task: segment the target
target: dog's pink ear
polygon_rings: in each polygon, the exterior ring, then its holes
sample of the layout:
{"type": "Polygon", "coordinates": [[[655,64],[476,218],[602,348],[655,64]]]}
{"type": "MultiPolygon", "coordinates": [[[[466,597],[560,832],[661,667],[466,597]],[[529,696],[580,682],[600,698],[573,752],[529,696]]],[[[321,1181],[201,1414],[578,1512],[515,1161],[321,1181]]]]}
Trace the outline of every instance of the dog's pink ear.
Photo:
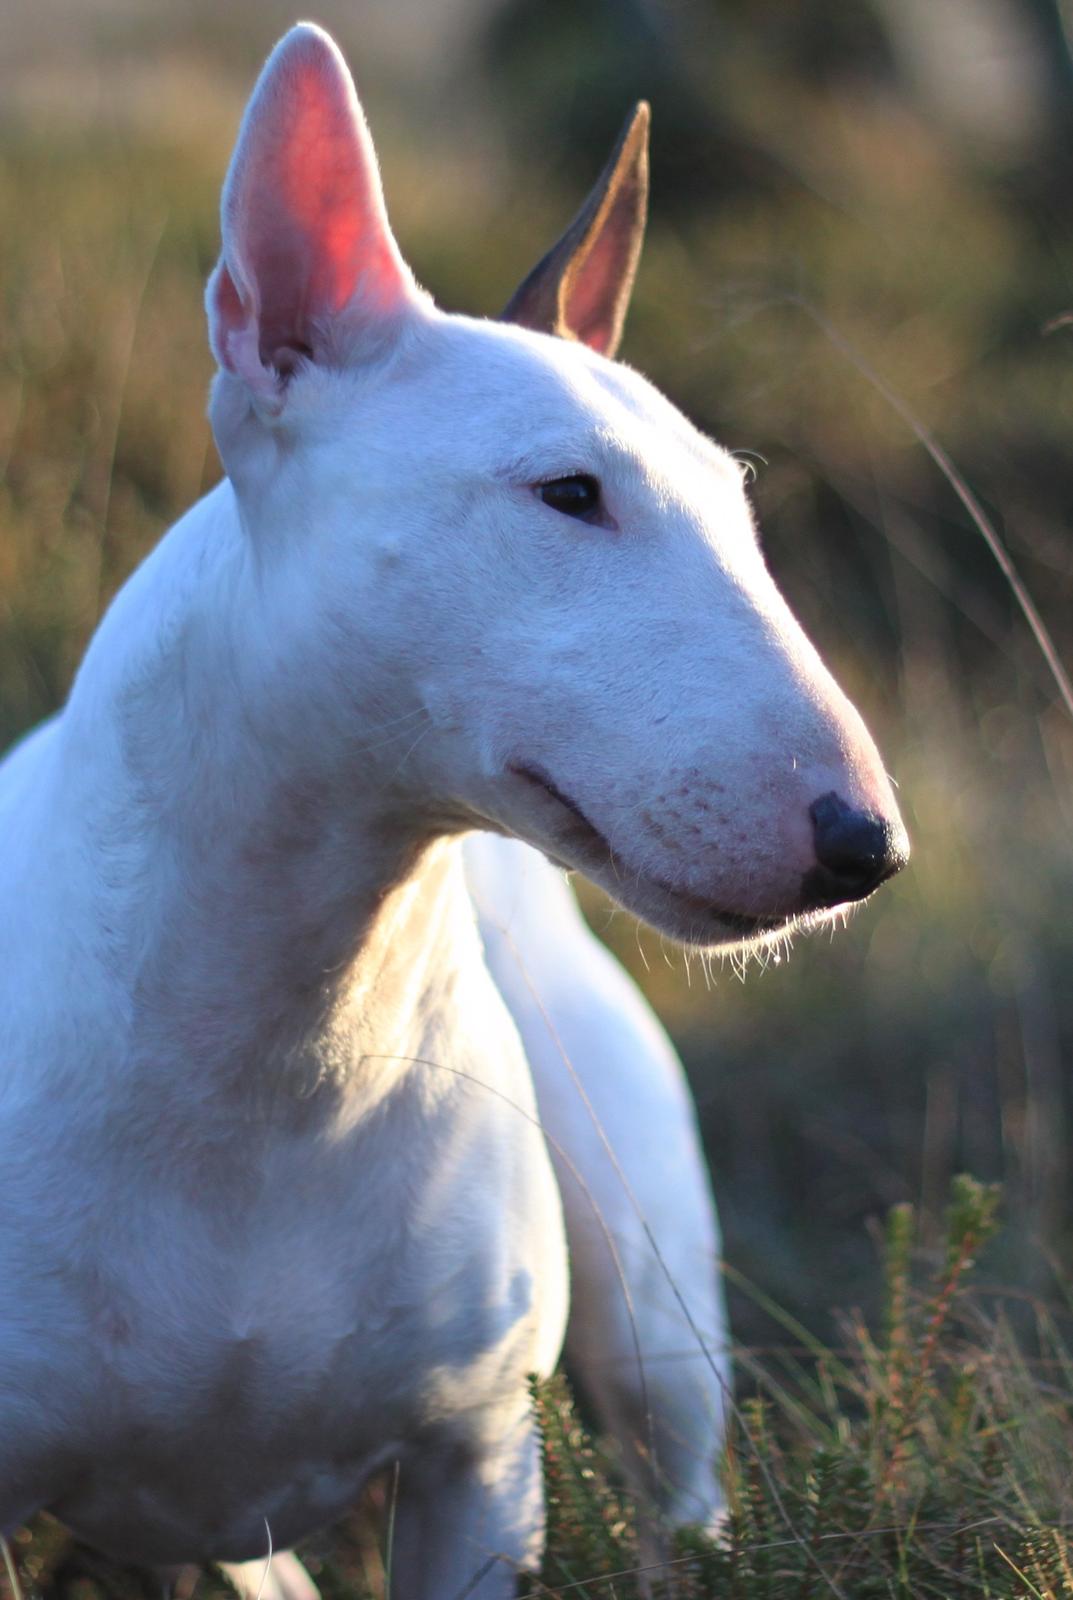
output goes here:
{"type": "Polygon", "coordinates": [[[584,342],[602,354],[613,358],[618,348],[641,249],[647,213],[649,106],[641,101],[630,114],[609,160],[589,196],[562,237],[519,286],[501,318],[540,331],[584,342]]]}
{"type": "Polygon", "coordinates": [[[206,290],[211,345],[221,367],[243,379],[259,402],[270,407],[281,398],[287,375],[300,358],[340,361],[363,327],[393,323],[419,294],[389,228],[373,145],[347,68],[334,42],[317,26],[300,23],[281,40],[267,62],[245,114],[222,197],[222,255],[206,290]]]}

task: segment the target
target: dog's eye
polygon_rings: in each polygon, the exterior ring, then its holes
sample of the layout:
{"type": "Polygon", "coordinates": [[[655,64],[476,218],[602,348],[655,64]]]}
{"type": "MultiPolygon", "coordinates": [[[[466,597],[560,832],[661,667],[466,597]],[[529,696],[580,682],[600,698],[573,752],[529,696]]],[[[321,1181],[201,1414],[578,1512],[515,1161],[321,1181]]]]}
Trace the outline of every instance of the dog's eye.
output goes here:
{"type": "Polygon", "coordinates": [[[539,487],[540,496],[546,505],[563,514],[578,518],[589,516],[598,509],[600,502],[600,486],[598,480],[590,475],[578,474],[543,483],[539,487]]]}

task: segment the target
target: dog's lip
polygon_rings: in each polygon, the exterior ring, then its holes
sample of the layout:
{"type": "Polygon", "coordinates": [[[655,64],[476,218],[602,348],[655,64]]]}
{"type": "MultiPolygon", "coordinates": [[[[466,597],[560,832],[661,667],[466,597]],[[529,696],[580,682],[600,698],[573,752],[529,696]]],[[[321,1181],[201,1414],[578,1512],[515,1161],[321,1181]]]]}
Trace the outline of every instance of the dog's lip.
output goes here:
{"type": "MultiPolygon", "coordinates": [[[[701,897],[665,881],[650,873],[640,875],[631,872],[694,913],[717,922],[730,932],[743,939],[783,931],[795,920],[793,914],[776,917],[766,917],[721,909],[701,897]]],[[[597,847],[613,867],[626,867],[603,832],[596,827],[580,805],[554,781],[544,768],[533,762],[511,761],[506,769],[514,775],[541,789],[569,813],[581,832],[570,841],[577,845],[590,848],[597,847]]],[[[568,870],[572,870],[573,863],[559,860],[559,864],[568,870]]]]}

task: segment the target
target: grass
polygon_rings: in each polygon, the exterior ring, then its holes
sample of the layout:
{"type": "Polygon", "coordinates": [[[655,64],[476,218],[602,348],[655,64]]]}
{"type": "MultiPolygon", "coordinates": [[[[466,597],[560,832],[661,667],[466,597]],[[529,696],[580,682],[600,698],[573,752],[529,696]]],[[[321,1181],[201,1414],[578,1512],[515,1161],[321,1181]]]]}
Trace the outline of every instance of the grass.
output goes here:
{"type": "MultiPolygon", "coordinates": [[[[1069,1348],[1049,1313],[1037,1307],[1036,1357],[1030,1362],[1003,1316],[968,1288],[974,1263],[996,1229],[997,1191],[961,1176],[953,1185],[940,1256],[921,1281],[913,1275],[912,1250],[916,1218],[906,1206],[891,1211],[886,1228],[886,1311],[881,1328],[871,1331],[858,1316],[846,1317],[840,1346],[826,1347],[789,1322],[796,1344],[760,1359],[741,1354],[755,1391],[737,1409],[722,1470],[728,1508],[726,1523],[714,1539],[695,1529],[678,1532],[666,1574],[650,1574],[660,1593],[688,1600],[778,1600],[834,1595],[856,1600],[1042,1596],[1050,1600],[1073,1593],[1073,1503],[1068,1473],[1073,1369],[1069,1348]]],[[[631,1571],[637,1560],[630,1518],[586,1447],[561,1384],[540,1397],[552,1507],[551,1548],[542,1582],[530,1594],[641,1595],[631,1571]]]]}

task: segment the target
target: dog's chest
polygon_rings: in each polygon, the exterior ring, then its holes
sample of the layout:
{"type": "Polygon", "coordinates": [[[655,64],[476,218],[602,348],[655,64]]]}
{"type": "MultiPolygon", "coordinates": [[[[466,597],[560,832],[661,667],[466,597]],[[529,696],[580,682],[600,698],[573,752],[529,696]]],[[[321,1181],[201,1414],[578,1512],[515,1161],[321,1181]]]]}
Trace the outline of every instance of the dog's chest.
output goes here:
{"type": "Polygon", "coordinates": [[[247,1180],[216,1184],[211,1204],[159,1184],[103,1200],[102,1211],[130,1219],[109,1253],[94,1253],[70,1281],[71,1308],[91,1332],[82,1380],[88,1438],[72,1480],[52,1509],[88,1541],[123,1558],[163,1563],[203,1554],[242,1560],[264,1550],[266,1519],[279,1546],[345,1510],[368,1475],[433,1430],[464,1432],[469,1420],[515,1394],[524,1372],[542,1364],[541,1347],[558,1342],[547,1302],[562,1246],[542,1148],[467,1104],[447,1099],[438,1117],[416,1117],[402,1104],[373,1131],[276,1141],[247,1180]]]}
{"type": "Polygon", "coordinates": [[[376,1466],[399,1454],[455,1401],[449,1376],[459,1371],[473,1401],[494,1398],[496,1368],[511,1372],[511,1351],[526,1343],[527,1297],[505,1294],[483,1261],[458,1261],[455,1275],[438,1276],[432,1263],[411,1256],[412,1282],[366,1258],[330,1259],[307,1241],[300,1264],[287,1251],[263,1277],[237,1262],[228,1286],[226,1264],[199,1284],[175,1285],[186,1312],[103,1294],[98,1322],[98,1403],[91,1421],[95,1437],[73,1485],[52,1509],[78,1533],[122,1559],[168,1562],[198,1554],[246,1559],[264,1548],[266,1520],[277,1543],[286,1543],[343,1512],[376,1466]],[[415,1302],[419,1281],[428,1303],[415,1302]],[[146,1325],[159,1309],[157,1327],[146,1325]]]}

